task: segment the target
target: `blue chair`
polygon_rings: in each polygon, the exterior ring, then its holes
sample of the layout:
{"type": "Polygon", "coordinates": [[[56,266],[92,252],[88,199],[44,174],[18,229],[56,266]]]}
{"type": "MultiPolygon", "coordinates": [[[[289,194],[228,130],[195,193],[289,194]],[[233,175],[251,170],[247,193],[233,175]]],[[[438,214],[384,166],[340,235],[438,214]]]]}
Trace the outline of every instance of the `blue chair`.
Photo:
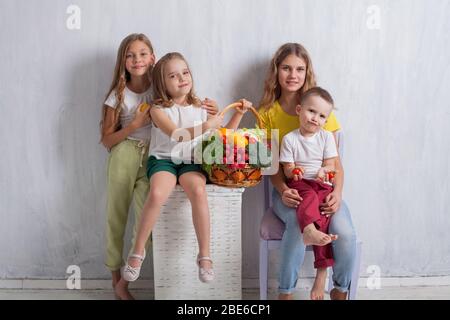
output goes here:
{"type": "MultiPolygon", "coordinates": [[[[260,298],[262,301],[267,299],[268,286],[269,252],[280,248],[281,242],[285,227],[284,223],[277,217],[273,211],[271,204],[271,193],[272,187],[268,176],[264,178],[265,202],[265,206],[266,210],[260,225],[260,243],[259,266],[260,298]]],[[[349,291],[348,298],[350,301],[356,299],[357,290],[360,271],[362,245],[362,241],[357,241],[356,254],[352,272],[352,278],[349,291]]],[[[343,135],[341,131],[337,132],[337,137],[339,148],[339,152],[342,161],[343,149],[343,135]]],[[[327,289],[328,293],[333,287],[332,278],[332,268],[329,268],[328,273],[329,280],[327,289]]],[[[307,246],[305,251],[312,251],[312,246],[307,246]]]]}

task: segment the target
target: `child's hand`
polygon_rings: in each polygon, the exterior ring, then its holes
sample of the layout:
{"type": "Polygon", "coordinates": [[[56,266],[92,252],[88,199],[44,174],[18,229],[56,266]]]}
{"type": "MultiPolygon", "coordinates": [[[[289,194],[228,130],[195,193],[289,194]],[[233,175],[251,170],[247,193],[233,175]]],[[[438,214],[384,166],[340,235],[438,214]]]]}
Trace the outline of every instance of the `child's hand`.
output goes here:
{"type": "Polygon", "coordinates": [[[331,171],[324,167],[321,167],[318,172],[316,178],[316,180],[318,180],[322,182],[330,182],[328,173],[331,172],[331,171]]]}
{"type": "Polygon", "coordinates": [[[294,164],[289,164],[291,165],[285,165],[284,168],[284,173],[286,178],[295,180],[293,181],[298,181],[302,179],[303,178],[304,170],[303,168],[299,166],[295,166],[294,164]]]}
{"type": "Polygon", "coordinates": [[[292,178],[294,181],[298,181],[302,179],[303,179],[304,169],[303,167],[295,167],[295,168],[291,170],[292,178]]]}
{"type": "Polygon", "coordinates": [[[150,124],[151,123],[150,108],[145,108],[140,106],[136,111],[135,116],[131,124],[137,129],[138,128],[144,127],[150,124]]]}
{"type": "Polygon", "coordinates": [[[202,102],[201,100],[202,106],[202,108],[206,110],[208,114],[213,116],[217,114],[219,112],[218,105],[216,101],[205,98],[202,102]]]}
{"type": "Polygon", "coordinates": [[[243,115],[244,114],[252,107],[252,103],[249,101],[245,99],[242,99],[238,101],[242,103],[242,106],[236,108],[236,111],[241,114],[243,115]]]}
{"type": "Polygon", "coordinates": [[[220,128],[223,121],[224,115],[215,115],[206,121],[208,130],[209,129],[216,129],[220,128]]]}

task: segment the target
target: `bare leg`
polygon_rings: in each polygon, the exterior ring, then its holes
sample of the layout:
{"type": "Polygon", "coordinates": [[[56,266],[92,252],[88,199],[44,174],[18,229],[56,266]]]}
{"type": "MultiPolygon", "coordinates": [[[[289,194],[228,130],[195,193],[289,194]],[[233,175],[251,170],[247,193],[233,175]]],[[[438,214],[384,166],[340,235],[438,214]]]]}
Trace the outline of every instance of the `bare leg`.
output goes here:
{"type": "MultiPolygon", "coordinates": [[[[191,203],[192,209],[193,222],[199,246],[199,257],[210,257],[210,218],[205,187],[206,179],[203,174],[196,172],[188,172],[180,176],[179,181],[191,203]]],[[[201,267],[207,269],[212,269],[212,263],[208,260],[203,260],[199,262],[201,267]]]]}
{"type": "Polygon", "coordinates": [[[119,300],[134,300],[134,298],[130,293],[128,289],[128,285],[129,283],[121,278],[120,270],[115,270],[117,271],[112,271],[112,284],[115,295],[115,298],[119,300]]]}
{"type": "MultiPolygon", "coordinates": [[[[150,180],[150,189],[145,203],[142,212],[133,252],[135,254],[143,256],[145,245],[156,222],[159,216],[162,205],[164,204],[176,185],[176,176],[169,172],[162,171],[154,174],[150,180]]],[[[139,259],[133,258],[128,259],[128,264],[132,267],[139,267],[142,263],[139,259]]]]}
{"type": "Polygon", "coordinates": [[[114,289],[117,283],[118,283],[121,278],[120,270],[115,270],[117,271],[112,271],[112,285],[114,289]]]}
{"type": "Polygon", "coordinates": [[[337,235],[328,234],[330,235],[328,235],[316,229],[315,225],[312,223],[304,227],[303,234],[304,245],[309,245],[324,246],[337,239],[337,235]]]}
{"type": "Polygon", "coordinates": [[[278,300],[293,300],[293,294],[291,293],[288,294],[280,293],[278,297],[278,300]]]}
{"type": "Polygon", "coordinates": [[[324,291],[327,273],[327,269],[325,268],[318,268],[317,271],[316,276],[313,287],[311,291],[310,296],[311,300],[323,300],[324,298],[324,291]]]}

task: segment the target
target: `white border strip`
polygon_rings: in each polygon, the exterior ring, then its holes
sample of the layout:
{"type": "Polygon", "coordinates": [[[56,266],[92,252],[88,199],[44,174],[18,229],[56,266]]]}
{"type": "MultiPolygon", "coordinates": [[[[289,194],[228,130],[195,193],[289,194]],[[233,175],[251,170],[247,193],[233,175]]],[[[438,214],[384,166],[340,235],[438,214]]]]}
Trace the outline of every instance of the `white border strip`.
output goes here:
{"type": "MultiPolygon", "coordinates": [[[[67,289],[66,284],[66,279],[53,280],[49,279],[0,279],[0,289],[48,290],[63,290],[67,289]]],[[[381,288],[390,287],[410,287],[433,286],[450,286],[450,276],[423,276],[421,277],[389,277],[381,278],[381,288]]],[[[81,288],[84,290],[103,290],[112,288],[111,280],[98,279],[81,280],[81,288]]],[[[130,288],[139,289],[148,289],[153,288],[153,280],[140,280],[130,284],[130,288]]],[[[259,279],[247,279],[242,280],[242,289],[259,289],[259,279]]],[[[310,289],[313,283],[314,278],[301,278],[298,282],[297,288],[302,289],[310,289]]],[[[361,277],[359,281],[358,287],[363,288],[367,287],[367,277],[361,277]]],[[[269,289],[276,289],[278,283],[276,279],[269,279],[269,289]]]]}

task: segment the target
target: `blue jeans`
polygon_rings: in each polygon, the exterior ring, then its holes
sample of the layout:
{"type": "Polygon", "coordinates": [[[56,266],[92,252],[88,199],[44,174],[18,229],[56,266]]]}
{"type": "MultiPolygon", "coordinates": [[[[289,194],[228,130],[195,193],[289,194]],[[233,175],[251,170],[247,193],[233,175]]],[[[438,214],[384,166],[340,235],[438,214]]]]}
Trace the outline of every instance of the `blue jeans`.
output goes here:
{"type": "MultiPolygon", "coordinates": [[[[279,273],[279,292],[287,294],[292,292],[296,286],[299,269],[303,263],[305,252],[305,247],[298,223],[295,209],[285,206],[282,202],[280,194],[274,189],[272,195],[273,208],[275,213],[285,224],[286,228],[281,243],[281,263],[279,273]]],[[[338,239],[332,242],[333,255],[335,262],[333,268],[333,279],[334,287],[343,292],[347,292],[349,288],[352,275],[352,269],[355,257],[356,249],[356,235],[355,231],[348,208],[342,200],[340,208],[331,218],[329,229],[329,233],[338,234],[338,239]]]]}

